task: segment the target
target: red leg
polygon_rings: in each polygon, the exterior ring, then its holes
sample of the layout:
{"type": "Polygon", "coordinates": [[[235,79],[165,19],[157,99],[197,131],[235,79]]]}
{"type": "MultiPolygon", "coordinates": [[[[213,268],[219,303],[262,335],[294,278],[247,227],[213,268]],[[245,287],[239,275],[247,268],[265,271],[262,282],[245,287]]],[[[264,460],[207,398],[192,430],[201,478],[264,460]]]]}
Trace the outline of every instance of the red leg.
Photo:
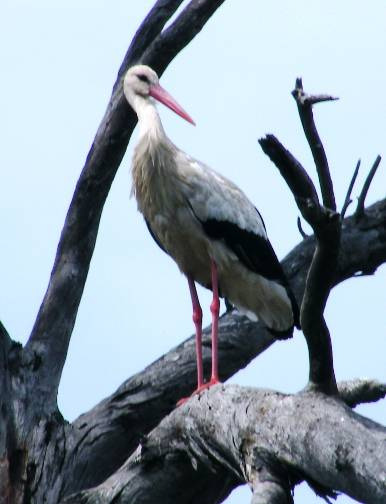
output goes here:
{"type": "Polygon", "coordinates": [[[212,288],[213,294],[213,299],[210,308],[212,315],[212,370],[210,384],[211,385],[219,383],[218,368],[218,329],[219,313],[220,305],[218,287],[218,281],[217,266],[213,259],[211,261],[212,288]]]}
{"type": "Polygon", "coordinates": [[[196,350],[197,372],[197,388],[200,388],[203,384],[203,372],[202,349],[202,310],[199,301],[196,289],[195,284],[191,277],[188,278],[189,287],[192,301],[193,311],[193,321],[195,326],[196,338],[196,350]]]}
{"type": "MultiPolygon", "coordinates": [[[[192,395],[203,389],[205,387],[203,377],[202,343],[202,310],[199,301],[194,281],[190,276],[187,277],[190,291],[193,309],[193,321],[195,326],[196,340],[196,352],[197,374],[197,387],[192,395]]],[[[183,404],[188,400],[188,397],[180,399],[177,403],[177,407],[183,404]]]]}
{"type": "MultiPolygon", "coordinates": [[[[218,324],[220,303],[219,299],[217,269],[216,263],[212,260],[211,263],[211,271],[213,299],[210,307],[212,315],[212,370],[210,382],[204,383],[203,376],[202,345],[202,311],[200,306],[195,284],[192,278],[188,277],[189,287],[192,301],[193,311],[193,319],[196,331],[196,348],[197,370],[197,387],[192,396],[206,389],[215,384],[219,383],[218,372],[218,324]]],[[[179,406],[185,403],[188,398],[183,398],[176,403],[179,406]]]]}

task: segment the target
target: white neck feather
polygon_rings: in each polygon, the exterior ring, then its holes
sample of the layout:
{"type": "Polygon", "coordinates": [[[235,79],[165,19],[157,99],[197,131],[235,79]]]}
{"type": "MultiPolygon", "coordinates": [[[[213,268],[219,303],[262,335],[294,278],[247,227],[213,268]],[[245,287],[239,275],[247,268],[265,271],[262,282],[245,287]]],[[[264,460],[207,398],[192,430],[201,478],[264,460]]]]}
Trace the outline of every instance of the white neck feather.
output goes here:
{"type": "Polygon", "coordinates": [[[139,139],[147,135],[155,139],[161,139],[166,136],[163,127],[156,107],[155,102],[152,98],[144,98],[140,96],[135,96],[134,108],[138,116],[139,130],[139,139]]]}

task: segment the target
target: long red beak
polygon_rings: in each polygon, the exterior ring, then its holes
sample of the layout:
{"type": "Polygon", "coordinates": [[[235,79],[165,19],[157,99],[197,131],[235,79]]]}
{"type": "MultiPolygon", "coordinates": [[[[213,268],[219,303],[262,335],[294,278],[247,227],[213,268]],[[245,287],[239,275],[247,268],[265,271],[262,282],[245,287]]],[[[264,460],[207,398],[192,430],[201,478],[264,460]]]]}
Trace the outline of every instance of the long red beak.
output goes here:
{"type": "Polygon", "coordinates": [[[181,117],[193,125],[195,125],[195,123],[191,117],[187,113],[174,99],[164,88],[158,84],[150,86],[150,90],[149,93],[152,97],[160,102],[169,108],[181,117]]]}

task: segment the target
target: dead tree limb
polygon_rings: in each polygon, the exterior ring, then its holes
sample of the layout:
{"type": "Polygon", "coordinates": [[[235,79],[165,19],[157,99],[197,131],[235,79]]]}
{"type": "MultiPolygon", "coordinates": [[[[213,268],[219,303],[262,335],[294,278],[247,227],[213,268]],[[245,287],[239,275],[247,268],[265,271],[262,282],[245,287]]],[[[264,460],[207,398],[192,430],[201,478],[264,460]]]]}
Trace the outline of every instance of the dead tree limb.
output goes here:
{"type": "MultiPolygon", "coordinates": [[[[200,30],[223,0],[192,0],[168,28],[162,30],[181,1],[159,0],[137,33],[121,67],[105,114],[88,155],[66,218],[49,284],[28,343],[24,349],[12,341],[0,325],[0,501],[20,503],[58,502],[72,493],[101,484],[97,489],[83,492],[80,498],[88,499],[94,491],[95,502],[104,502],[112,491],[116,503],[125,498],[132,503],[130,492],[136,491],[151,503],[153,494],[164,492],[174,502],[199,496],[201,502],[220,502],[239,482],[248,481],[253,486],[255,503],[268,494],[279,502],[290,498],[290,488],[297,482],[305,479],[322,494],[328,495],[331,488],[338,488],[354,496],[368,495],[377,499],[377,475],[370,483],[363,478],[356,464],[359,446],[368,449],[364,473],[378,470],[372,459],[372,443],[379,430],[378,426],[353,414],[336,398],[329,398],[311,391],[293,396],[227,386],[221,394],[215,390],[194,399],[195,408],[187,405],[169,416],[177,399],[191,390],[194,378],[193,344],[189,340],[122,385],[116,392],[71,424],[64,420],[57,409],[56,395],[68,345],[91,259],[104,203],[136,122],[134,115],[122,97],[121,82],[123,74],[130,65],[140,61],[150,64],[161,74],[171,60],[200,30]],[[356,443],[353,449],[338,437],[331,440],[325,460],[320,453],[303,467],[320,443],[312,437],[310,453],[303,453],[307,446],[302,428],[293,432],[290,458],[285,458],[287,438],[278,434],[278,453],[272,454],[276,444],[268,435],[272,421],[279,429],[289,413],[293,421],[300,410],[313,415],[313,400],[333,416],[338,412],[355,431],[356,443]],[[233,430],[219,440],[220,430],[212,432],[211,442],[203,433],[217,424],[223,400],[223,408],[229,405],[223,424],[233,430]],[[324,461],[333,464],[320,474],[316,471],[324,461]],[[141,453],[129,455],[140,442],[141,453]],[[198,428],[192,437],[189,429],[192,424],[198,428]],[[247,420],[244,429],[238,415],[247,420]],[[148,435],[164,416],[163,423],[148,435]],[[126,476],[130,477],[133,485],[127,486],[126,476]],[[109,484],[115,480],[118,486],[114,489],[109,484]],[[290,410],[294,404],[299,404],[297,410],[290,410]],[[186,484],[179,488],[175,481],[186,484]],[[233,457],[237,447],[238,458],[233,457]]],[[[358,272],[371,275],[386,259],[386,199],[369,208],[359,222],[352,218],[343,221],[342,245],[332,281],[333,286],[358,272]]],[[[224,363],[222,379],[226,379],[274,342],[263,328],[233,313],[225,315],[221,322],[221,357],[224,363]]],[[[286,258],[285,267],[298,300],[302,298],[307,272],[319,235],[317,231],[305,240],[286,258]]],[[[299,201],[317,201],[316,191],[306,178],[289,175],[299,201]]],[[[342,387],[342,396],[354,405],[362,397],[381,398],[382,388],[370,386],[371,395],[363,384],[361,391],[342,387]]],[[[327,436],[333,431],[337,436],[347,431],[330,424],[327,436]]],[[[208,364],[209,352],[205,348],[204,359],[208,364]]],[[[325,219],[324,211],[312,215],[325,219]]]]}
{"type": "Polygon", "coordinates": [[[63,501],[67,504],[90,504],[101,503],[128,504],[162,502],[166,504],[197,502],[211,504],[219,502],[240,482],[249,483],[254,489],[253,502],[291,503],[291,490],[296,483],[305,479],[313,486],[317,485],[321,494],[328,496],[336,489],[359,501],[375,504],[384,502],[384,461],[386,457],[386,430],[377,424],[357,415],[341,402],[333,398],[310,391],[292,396],[266,390],[259,390],[230,385],[216,387],[196,397],[164,419],[149,435],[143,438],[137,449],[117,472],[96,488],[84,491],[63,501]]]}
{"type": "MultiPolygon", "coordinates": [[[[68,490],[77,491],[79,483],[75,475],[82,473],[84,487],[96,485],[122,464],[140,441],[142,435],[152,429],[168,414],[173,410],[178,399],[187,395],[194,386],[196,378],[194,337],[191,337],[139,373],[122,384],[116,391],[74,422],[71,434],[74,446],[79,446],[76,457],[70,457],[72,467],[67,480],[68,490]],[[101,468],[96,473],[95,466],[101,468]]],[[[334,281],[334,286],[365,268],[373,269],[386,261],[386,199],[365,210],[369,220],[369,226],[358,228],[354,217],[348,217],[344,221],[338,266],[334,281]]],[[[221,379],[225,380],[244,367],[254,358],[268,348],[275,340],[262,326],[232,312],[224,315],[220,320],[219,352],[221,361],[221,379]]],[[[311,262],[315,246],[315,237],[309,237],[301,242],[283,261],[283,267],[298,299],[302,297],[308,269],[311,262]]],[[[210,342],[210,328],[206,328],[203,338],[204,342],[203,357],[205,370],[209,374],[211,361],[210,342]]],[[[347,387],[342,387],[343,400],[350,394],[347,387]]]]}
{"type": "MultiPolygon", "coordinates": [[[[262,148],[279,170],[293,194],[299,209],[304,217],[314,230],[316,241],[316,246],[308,273],[304,293],[301,304],[300,317],[302,329],[306,339],[309,353],[310,368],[309,375],[309,386],[333,394],[337,392],[333,363],[333,358],[330,335],[323,315],[328,296],[333,285],[334,271],[338,260],[340,237],[340,224],[338,214],[331,210],[319,204],[317,193],[312,181],[303,167],[294,157],[272,134],[258,140],[262,148]]],[[[328,168],[323,169],[328,174],[328,168]]]]}
{"type": "Polygon", "coordinates": [[[314,95],[309,95],[304,92],[302,78],[297,78],[295,88],[292,93],[298,107],[299,114],[305,135],[310,147],[313,156],[319,179],[322,195],[323,205],[333,211],[336,211],[336,206],[332,180],[326,154],[321,140],[314,122],[312,107],[315,104],[322,102],[336,100],[337,98],[326,94],[314,95]]]}

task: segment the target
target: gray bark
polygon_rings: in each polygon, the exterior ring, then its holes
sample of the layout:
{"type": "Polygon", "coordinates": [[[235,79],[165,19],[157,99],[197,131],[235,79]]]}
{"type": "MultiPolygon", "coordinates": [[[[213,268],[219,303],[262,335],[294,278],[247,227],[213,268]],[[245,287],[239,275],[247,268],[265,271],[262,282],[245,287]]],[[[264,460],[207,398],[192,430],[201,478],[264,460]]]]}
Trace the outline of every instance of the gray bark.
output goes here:
{"type": "MultiPolygon", "coordinates": [[[[2,327],[1,336],[0,372],[1,380],[0,439],[2,450],[0,460],[2,502],[56,502],[75,492],[98,485],[120,468],[157,424],[175,409],[176,401],[194,388],[195,378],[194,339],[190,338],[138,374],[123,383],[116,392],[69,425],[56,410],[50,413],[41,408],[44,398],[42,391],[35,389],[36,383],[34,376],[39,370],[39,363],[28,359],[29,354],[19,344],[14,344],[2,327]]],[[[355,274],[368,274],[374,272],[378,266],[386,261],[386,199],[366,209],[366,219],[357,224],[354,217],[347,217],[343,222],[342,242],[335,284],[355,274]]],[[[275,341],[262,327],[234,313],[228,313],[220,319],[220,357],[222,364],[222,380],[226,379],[271,345],[275,341]]],[[[296,293],[300,299],[314,248],[314,238],[310,237],[301,242],[286,258],[283,264],[296,293]]],[[[222,466],[216,468],[220,477],[215,485],[211,470],[204,467],[198,472],[203,494],[207,495],[208,502],[220,502],[230,490],[244,480],[222,466]]],[[[360,381],[341,384],[339,388],[343,400],[353,406],[361,402],[377,400],[385,396],[385,386],[372,382],[360,381]]],[[[260,477],[268,479],[255,490],[255,501],[267,492],[278,492],[282,486],[264,475],[271,474],[269,466],[260,477]]],[[[299,474],[296,482],[306,478],[316,490],[324,487],[323,472],[314,480],[314,473],[299,474]]],[[[181,487],[188,496],[193,494],[198,480],[187,476],[187,481],[181,487]]],[[[204,361],[208,370],[210,361],[209,330],[205,329],[204,361]]],[[[371,453],[362,452],[362,464],[370,468],[371,453]]],[[[159,485],[159,498],[167,499],[167,491],[159,485]]],[[[99,494],[94,494],[89,502],[104,502],[99,494]]],[[[186,467],[190,472],[190,462],[180,465],[181,476],[186,467]]],[[[350,473],[349,479],[354,488],[357,475],[350,473]]],[[[307,402],[301,410],[307,412],[307,402]]],[[[369,435],[361,431],[364,439],[369,435]]],[[[259,481],[253,478],[252,485],[259,481]]],[[[287,397],[276,393],[277,397],[287,397]]],[[[233,414],[238,415],[237,407],[233,414]]],[[[334,460],[330,460],[333,469],[334,460]]]]}
{"type": "Polygon", "coordinates": [[[147,436],[143,438],[137,449],[117,472],[98,487],[65,499],[66,504],[116,503],[149,504],[162,500],[165,504],[194,502],[211,503],[219,502],[234,486],[243,481],[249,482],[254,489],[253,502],[291,502],[291,483],[304,479],[317,483],[321,494],[328,494],[327,489],[334,488],[360,501],[375,504],[384,502],[385,490],[386,430],[378,425],[353,412],[339,400],[313,392],[306,392],[295,395],[284,395],[273,391],[244,388],[235,385],[217,386],[174,411],[167,417],[147,436]]]}
{"type": "MultiPolygon", "coordinates": [[[[121,385],[117,391],[75,421],[74,426],[81,428],[79,436],[84,436],[84,462],[81,458],[77,461],[83,467],[85,461],[96,458],[105,464],[107,460],[117,468],[136,447],[142,434],[148,432],[156,426],[163,417],[172,411],[178,399],[187,396],[195,386],[196,377],[194,336],[187,340],[151,365],[142,372],[134,376],[121,385]],[[122,440],[124,425],[127,432],[122,440]],[[104,432],[104,437],[99,436],[100,429],[104,432]]],[[[347,271],[351,271],[350,276],[362,272],[364,268],[375,269],[377,264],[371,264],[370,257],[380,264],[386,260],[386,201],[382,201],[369,208],[367,212],[367,224],[358,229],[354,217],[349,217],[343,222],[342,243],[337,272],[333,283],[337,284],[347,278],[347,271]]],[[[246,318],[232,313],[224,315],[220,320],[220,343],[219,351],[221,379],[226,380],[276,341],[262,326],[251,322],[246,318]]],[[[301,242],[283,261],[284,268],[296,295],[300,300],[304,289],[306,276],[315,246],[313,236],[301,242]]],[[[208,373],[210,369],[210,327],[203,332],[204,348],[203,352],[204,366],[208,373]]],[[[91,486],[101,482],[95,479],[92,465],[82,469],[86,483],[91,486]]]]}
{"type": "MultiPolygon", "coordinates": [[[[56,397],[71,335],[94,247],[104,203],[136,122],[134,115],[123,99],[121,85],[123,74],[130,65],[139,61],[152,65],[161,74],[172,59],[200,30],[224,0],[192,0],[169,27],[163,31],[164,25],[182,2],[174,0],[158,0],[134,38],[120,68],[111,98],[80,177],[66,218],[49,284],[28,343],[24,348],[14,342],[0,323],[0,504],[75,502],[221,502],[236,485],[247,481],[253,490],[253,502],[292,502],[291,489],[304,479],[321,495],[329,496],[337,489],[366,502],[381,502],[383,476],[380,471],[384,433],[382,427],[353,413],[342,401],[351,406],[385,397],[385,386],[374,382],[345,383],[338,386],[341,399],[310,391],[290,396],[273,392],[229,386],[218,387],[194,398],[181,408],[175,409],[176,401],[194,388],[195,366],[193,337],[187,340],[144,370],[121,385],[118,390],[72,423],[66,422],[58,411],[56,397]]],[[[359,274],[373,274],[386,260],[386,199],[364,209],[365,193],[360,212],[342,221],[340,246],[334,276],[328,283],[333,285],[359,274]]],[[[221,377],[224,381],[276,341],[263,327],[233,313],[226,313],[220,321],[221,377]]],[[[302,300],[308,272],[318,241],[312,236],[303,240],[285,259],[283,265],[298,301],[302,300]]],[[[206,328],[204,336],[204,366],[208,368],[210,358],[209,332],[206,328]]],[[[323,315],[323,306],[319,302],[320,321],[323,315]]],[[[331,358],[329,374],[334,372],[331,358]]]]}

